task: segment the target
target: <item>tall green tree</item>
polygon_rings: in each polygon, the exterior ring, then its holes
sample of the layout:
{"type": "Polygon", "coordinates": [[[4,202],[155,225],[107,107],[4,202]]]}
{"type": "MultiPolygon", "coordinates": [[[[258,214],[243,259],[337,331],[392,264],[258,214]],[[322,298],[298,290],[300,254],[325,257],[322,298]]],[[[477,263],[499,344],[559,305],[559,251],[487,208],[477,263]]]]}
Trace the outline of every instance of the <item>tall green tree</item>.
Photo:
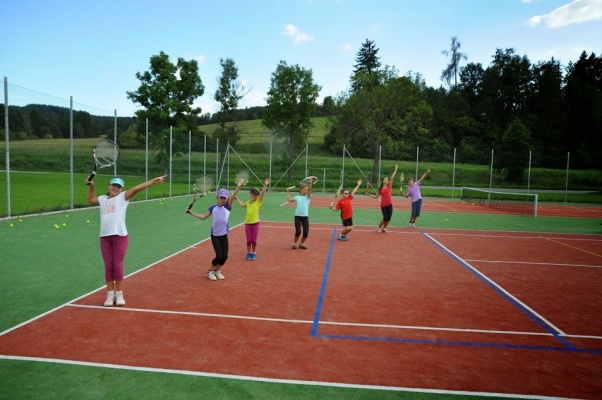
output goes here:
{"type": "Polygon", "coordinates": [[[220,65],[223,71],[217,81],[218,87],[215,92],[214,99],[221,105],[217,116],[218,122],[218,126],[214,132],[213,137],[229,143],[233,146],[237,143],[242,134],[238,126],[234,121],[240,102],[248,92],[248,86],[239,80],[238,69],[233,59],[229,58],[225,59],[220,59],[220,65]]]}
{"type": "Polygon", "coordinates": [[[449,58],[449,63],[446,68],[442,72],[441,79],[448,84],[448,87],[452,88],[456,88],[458,83],[457,81],[459,73],[460,62],[467,59],[467,55],[461,52],[460,51],[461,44],[457,37],[451,37],[450,50],[442,50],[443,55],[449,58]],[[451,85],[452,77],[454,82],[453,86],[451,85]]]}
{"type": "Polygon", "coordinates": [[[331,130],[325,138],[325,144],[337,153],[344,143],[356,156],[374,158],[372,173],[377,176],[381,145],[391,158],[398,158],[404,150],[404,146],[409,142],[414,146],[423,143],[428,134],[428,125],[432,116],[432,111],[425,101],[425,96],[420,86],[407,77],[398,77],[391,73],[395,69],[387,69],[390,74],[378,80],[383,83],[368,90],[363,90],[356,93],[351,93],[345,98],[339,99],[338,111],[331,130]]]}
{"type": "Polygon", "coordinates": [[[353,74],[351,78],[351,88],[354,93],[356,93],[364,89],[369,89],[379,84],[379,78],[377,73],[381,65],[380,59],[377,54],[379,50],[376,46],[374,41],[366,39],[356,56],[353,74]]]}
{"type": "MultiPolygon", "coordinates": [[[[188,61],[179,57],[174,65],[168,55],[161,51],[159,55],[155,55],[150,58],[150,70],[142,73],[137,72],[136,77],[140,82],[139,88],[135,91],[127,91],[127,97],[142,108],[135,112],[137,117],[144,120],[148,118],[151,124],[161,129],[160,133],[152,132],[151,142],[159,149],[158,160],[164,162],[168,159],[169,151],[171,144],[169,140],[169,128],[173,127],[174,135],[183,135],[190,130],[194,130],[196,117],[201,113],[201,108],[193,106],[194,101],[205,93],[196,60],[188,61]]],[[[182,140],[173,140],[175,152],[180,151],[177,144],[186,142],[182,140]]]]}
{"type": "MultiPolygon", "coordinates": [[[[280,61],[276,69],[272,74],[270,88],[267,94],[267,106],[262,119],[263,126],[274,131],[274,135],[285,139],[288,145],[286,158],[291,166],[295,157],[294,153],[298,147],[305,144],[312,126],[311,118],[314,114],[317,107],[316,101],[321,87],[314,82],[312,71],[302,68],[298,64],[289,66],[285,61],[280,61]]],[[[292,176],[292,167],[289,171],[289,180],[292,176]]]]}
{"type": "Polygon", "coordinates": [[[588,54],[584,51],[577,62],[569,64],[565,81],[565,96],[567,115],[567,122],[565,135],[567,147],[571,152],[571,165],[583,167],[602,167],[602,149],[600,145],[602,132],[602,57],[597,57],[595,53],[588,54]]]}

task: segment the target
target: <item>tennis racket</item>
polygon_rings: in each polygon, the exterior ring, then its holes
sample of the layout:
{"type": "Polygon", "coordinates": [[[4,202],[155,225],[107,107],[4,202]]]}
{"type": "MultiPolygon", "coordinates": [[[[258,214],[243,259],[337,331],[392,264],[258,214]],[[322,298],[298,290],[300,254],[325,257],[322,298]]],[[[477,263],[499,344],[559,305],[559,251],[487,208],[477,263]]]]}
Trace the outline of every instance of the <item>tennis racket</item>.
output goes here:
{"type": "Polygon", "coordinates": [[[93,153],[93,157],[95,165],[93,170],[88,179],[90,181],[92,181],[99,170],[103,168],[109,167],[115,164],[119,157],[120,151],[118,145],[112,141],[107,139],[103,139],[96,143],[93,153]]]}
{"type": "Polygon", "coordinates": [[[245,169],[246,170],[242,170],[237,173],[235,179],[235,184],[238,185],[241,180],[243,181],[242,186],[246,185],[249,181],[250,177],[249,171],[245,169]]]}
{"type": "Polygon", "coordinates": [[[340,196],[343,189],[343,185],[339,186],[339,187],[335,193],[334,198],[335,200],[340,196]]]}
{"type": "Polygon", "coordinates": [[[300,181],[300,185],[307,185],[307,186],[315,184],[318,180],[319,179],[315,176],[309,176],[300,181]]]}
{"type": "Polygon", "coordinates": [[[196,179],[194,183],[193,190],[193,199],[185,212],[189,212],[192,207],[197,200],[202,197],[211,192],[214,188],[214,181],[212,177],[207,175],[204,175],[196,179]]]}
{"type": "Polygon", "coordinates": [[[403,171],[402,173],[401,171],[400,180],[400,193],[404,192],[403,191],[404,175],[403,171]]]}
{"type": "Polygon", "coordinates": [[[372,185],[372,184],[374,181],[375,175],[374,173],[370,173],[367,177],[366,182],[366,195],[369,195],[372,188],[372,191],[377,192],[372,185]]]}

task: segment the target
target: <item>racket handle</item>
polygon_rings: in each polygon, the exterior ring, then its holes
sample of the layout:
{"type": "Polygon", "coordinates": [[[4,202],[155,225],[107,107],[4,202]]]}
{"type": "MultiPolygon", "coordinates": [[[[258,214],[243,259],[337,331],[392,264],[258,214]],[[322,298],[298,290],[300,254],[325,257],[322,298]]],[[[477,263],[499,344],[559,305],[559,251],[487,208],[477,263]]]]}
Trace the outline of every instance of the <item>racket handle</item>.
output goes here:
{"type": "MultiPolygon", "coordinates": [[[[92,181],[94,178],[97,172],[95,169],[93,172],[92,170],[92,172],[88,178],[88,181],[92,181]]],[[[89,185],[90,183],[88,182],[87,184],[89,185]]]]}

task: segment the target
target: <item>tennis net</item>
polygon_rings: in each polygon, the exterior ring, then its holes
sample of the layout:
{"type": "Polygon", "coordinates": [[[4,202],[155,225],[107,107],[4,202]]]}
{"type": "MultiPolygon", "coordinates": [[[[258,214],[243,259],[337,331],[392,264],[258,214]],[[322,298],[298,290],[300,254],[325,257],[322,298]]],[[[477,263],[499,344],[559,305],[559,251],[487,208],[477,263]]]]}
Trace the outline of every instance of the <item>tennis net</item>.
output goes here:
{"type": "Polygon", "coordinates": [[[461,201],[472,204],[488,206],[505,212],[519,214],[527,214],[537,217],[538,199],[538,195],[530,193],[519,193],[464,187],[462,187],[461,201]]]}

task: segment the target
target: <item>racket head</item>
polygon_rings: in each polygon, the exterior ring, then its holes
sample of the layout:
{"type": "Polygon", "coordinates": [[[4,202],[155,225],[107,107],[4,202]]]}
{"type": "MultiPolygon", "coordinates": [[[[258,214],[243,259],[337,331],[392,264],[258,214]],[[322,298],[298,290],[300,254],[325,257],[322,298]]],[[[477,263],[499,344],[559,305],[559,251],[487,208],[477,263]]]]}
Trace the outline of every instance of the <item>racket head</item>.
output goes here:
{"type": "Polygon", "coordinates": [[[243,181],[243,185],[245,185],[249,182],[250,178],[250,174],[248,170],[245,170],[247,169],[239,171],[236,175],[234,184],[235,182],[236,186],[241,180],[243,181]]]}
{"type": "Polygon", "coordinates": [[[120,150],[117,144],[109,139],[104,139],[96,143],[93,154],[94,160],[98,168],[102,168],[110,166],[114,164],[118,159],[120,154],[120,150]]]}
{"type": "Polygon", "coordinates": [[[343,185],[340,185],[337,190],[335,194],[335,198],[340,196],[343,189],[343,185]]]}
{"type": "Polygon", "coordinates": [[[215,183],[213,178],[208,175],[204,175],[197,178],[194,183],[193,190],[194,194],[198,196],[202,196],[214,190],[215,183]]]}
{"type": "Polygon", "coordinates": [[[315,184],[318,180],[319,179],[315,176],[309,176],[300,181],[300,185],[304,185],[306,186],[315,184]]]}

